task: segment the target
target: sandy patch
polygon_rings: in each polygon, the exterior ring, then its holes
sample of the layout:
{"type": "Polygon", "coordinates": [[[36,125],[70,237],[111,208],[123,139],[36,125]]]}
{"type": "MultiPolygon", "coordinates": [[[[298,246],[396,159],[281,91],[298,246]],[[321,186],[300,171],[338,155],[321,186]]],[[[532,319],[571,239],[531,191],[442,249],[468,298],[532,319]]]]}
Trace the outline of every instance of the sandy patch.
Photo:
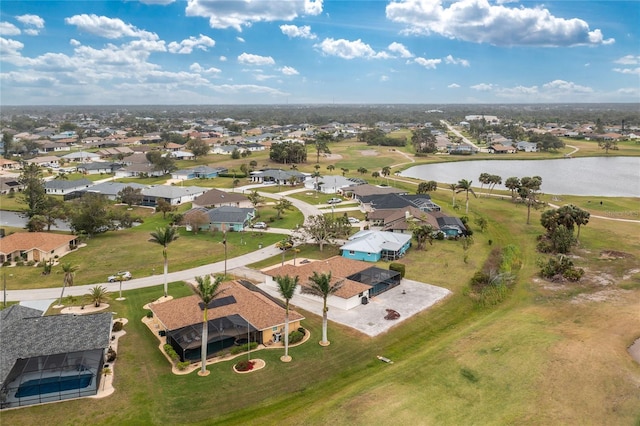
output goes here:
{"type": "Polygon", "coordinates": [[[343,156],[339,154],[324,154],[324,157],[331,160],[339,160],[343,158],[343,156]]]}
{"type": "Polygon", "coordinates": [[[377,156],[378,154],[378,152],[374,150],[364,150],[359,153],[363,156],[377,156]]]}
{"type": "Polygon", "coordinates": [[[624,296],[631,291],[626,290],[616,289],[608,289],[592,293],[582,293],[571,299],[570,303],[577,304],[575,303],[594,302],[609,302],[618,301],[624,296]]]}
{"type": "Polygon", "coordinates": [[[103,302],[99,307],[95,307],[94,304],[91,304],[79,306],[73,306],[62,309],[60,313],[63,314],[74,314],[78,315],[89,314],[102,311],[107,309],[110,305],[103,302]]]}
{"type": "Polygon", "coordinates": [[[628,351],[631,356],[636,362],[640,364],[640,338],[639,338],[635,340],[635,342],[628,349],[628,351]]]}

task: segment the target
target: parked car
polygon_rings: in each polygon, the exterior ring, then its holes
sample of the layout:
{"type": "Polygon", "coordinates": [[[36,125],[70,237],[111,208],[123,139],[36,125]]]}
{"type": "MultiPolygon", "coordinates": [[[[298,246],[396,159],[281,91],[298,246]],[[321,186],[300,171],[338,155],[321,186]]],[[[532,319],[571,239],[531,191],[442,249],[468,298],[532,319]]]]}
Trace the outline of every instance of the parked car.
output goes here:
{"type": "Polygon", "coordinates": [[[341,198],[333,197],[326,202],[329,204],[337,204],[342,202],[342,200],[341,198]]]}
{"type": "Polygon", "coordinates": [[[354,224],[360,223],[360,220],[354,217],[348,217],[348,219],[349,223],[354,224]]]}
{"type": "Polygon", "coordinates": [[[131,279],[132,278],[132,274],[128,271],[120,271],[122,272],[117,272],[117,273],[108,277],[107,281],[110,282],[115,282],[120,281],[121,276],[123,281],[127,281],[131,279]]]}
{"type": "Polygon", "coordinates": [[[257,222],[252,225],[252,227],[255,229],[267,229],[268,225],[264,222],[257,222]]]}

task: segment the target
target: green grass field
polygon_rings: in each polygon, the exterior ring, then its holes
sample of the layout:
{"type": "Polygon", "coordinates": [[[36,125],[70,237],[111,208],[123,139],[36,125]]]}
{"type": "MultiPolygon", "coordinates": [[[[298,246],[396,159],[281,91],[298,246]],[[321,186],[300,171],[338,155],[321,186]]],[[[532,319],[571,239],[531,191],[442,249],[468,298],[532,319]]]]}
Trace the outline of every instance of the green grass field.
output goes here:
{"type": "MultiPolygon", "coordinates": [[[[378,425],[393,424],[448,425],[471,424],[493,425],[514,424],[640,424],[640,367],[625,350],[640,334],[637,315],[640,311],[639,224],[593,218],[581,229],[580,244],[572,253],[575,264],[588,270],[581,283],[549,283],[538,278],[536,262],[544,256],[535,251],[541,211],[532,210],[530,226],[526,224],[526,209],[507,200],[484,197],[470,200],[469,222],[480,215],[489,221],[485,233],[475,229],[474,242],[467,251],[459,241],[436,241],[424,251],[410,250],[403,260],[409,278],[448,288],[454,293],[444,301],[373,339],[331,322],[329,328],[330,347],[322,348],[317,343],[322,319],[306,312],[303,325],[312,332],[309,342],[291,349],[292,363],[280,363],[281,350],[258,351],[251,356],[266,360],[266,368],[241,376],[232,372],[232,361],[212,365],[208,377],[172,375],[164,357],[157,351],[157,340],[142,323],[143,305],[161,295],[161,287],[125,292],[126,302],[111,301],[111,309],[129,320],[120,343],[114,379],[115,394],[102,400],[85,399],[3,412],[1,423],[15,425],[50,424],[143,425],[161,424],[232,425],[378,425]],[[505,302],[493,308],[477,308],[465,294],[470,277],[483,265],[491,249],[509,244],[520,247],[523,263],[515,287],[505,302]],[[378,361],[377,354],[393,359],[393,365],[378,361]],[[622,254],[618,257],[604,256],[608,251],[622,254]]],[[[190,265],[181,253],[197,247],[213,257],[217,235],[183,236],[169,247],[170,265],[190,265]]],[[[563,202],[572,202],[594,213],[636,211],[638,199],[605,199],[602,208],[589,205],[587,197],[561,197],[563,202]]],[[[109,239],[107,234],[92,254],[110,260],[129,245],[119,232],[109,239]]],[[[160,248],[139,238],[139,246],[150,252],[139,264],[142,269],[162,262],[160,248]]],[[[451,192],[439,189],[431,197],[449,213],[463,214],[451,208],[451,192]]],[[[328,248],[320,255],[313,246],[302,246],[298,257],[326,257],[337,252],[328,248]]],[[[177,283],[169,287],[174,298],[190,294],[190,289],[177,283]]],[[[163,221],[154,216],[139,232],[144,235],[163,221]]],[[[280,255],[251,266],[258,268],[280,262],[280,255]]],[[[389,153],[389,164],[400,162],[396,154],[389,153]]]]}

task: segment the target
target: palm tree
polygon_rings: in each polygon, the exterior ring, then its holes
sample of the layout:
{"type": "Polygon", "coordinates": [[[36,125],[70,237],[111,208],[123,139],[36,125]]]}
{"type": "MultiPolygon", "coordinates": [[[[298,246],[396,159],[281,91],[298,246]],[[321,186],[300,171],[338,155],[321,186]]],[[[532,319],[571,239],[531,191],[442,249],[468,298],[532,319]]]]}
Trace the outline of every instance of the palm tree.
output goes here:
{"type": "Polygon", "coordinates": [[[455,184],[451,184],[447,187],[452,191],[452,207],[454,207],[456,206],[455,201],[455,196],[457,189],[457,185],[455,184]]]}
{"type": "Polygon", "coordinates": [[[341,281],[331,284],[331,271],[327,274],[318,274],[315,270],[310,278],[309,286],[302,286],[302,292],[305,293],[315,295],[323,298],[323,312],[322,335],[322,339],[320,343],[323,346],[328,346],[330,343],[327,338],[327,311],[328,313],[327,300],[328,296],[333,294],[341,288],[344,281],[341,281]]]}
{"type": "Polygon", "coordinates": [[[334,169],[335,171],[335,166],[331,164],[326,167],[328,171],[333,172],[334,169]]]}
{"type": "Polygon", "coordinates": [[[472,186],[472,181],[468,181],[465,179],[461,179],[456,186],[457,189],[456,192],[466,192],[466,208],[465,213],[468,214],[469,198],[469,193],[472,193],[477,199],[477,196],[473,190],[471,184],[472,186]]]}
{"type": "Polygon", "coordinates": [[[289,303],[294,295],[296,287],[299,283],[299,279],[298,275],[293,278],[286,274],[284,277],[278,276],[275,279],[278,285],[278,290],[280,294],[285,300],[285,328],[284,333],[285,341],[285,355],[280,359],[284,362],[288,362],[292,359],[288,354],[289,330],[289,303]]]}
{"type": "Polygon", "coordinates": [[[66,286],[73,286],[75,273],[78,269],[78,266],[72,266],[71,263],[65,263],[61,265],[61,269],[62,267],[61,273],[63,273],[63,285],[61,294],[60,299],[58,305],[62,305],[62,300],[64,292],[66,286]]]}
{"type": "Polygon", "coordinates": [[[108,299],[108,292],[106,288],[100,285],[96,285],[90,289],[88,295],[90,302],[94,304],[95,307],[98,307],[104,302],[108,299]]]}
{"type": "Polygon", "coordinates": [[[225,290],[219,290],[219,288],[225,276],[219,275],[214,278],[214,282],[211,282],[211,275],[207,275],[203,277],[199,276],[195,277],[197,284],[196,291],[203,303],[203,320],[201,342],[201,369],[199,374],[203,376],[207,375],[206,365],[208,342],[208,304],[225,290]]]}
{"type": "Polygon", "coordinates": [[[167,280],[168,270],[168,261],[167,248],[170,243],[178,239],[176,228],[167,225],[164,229],[160,228],[157,228],[156,231],[151,233],[151,237],[149,241],[160,245],[163,247],[164,269],[164,297],[168,297],[168,284],[167,280]]]}

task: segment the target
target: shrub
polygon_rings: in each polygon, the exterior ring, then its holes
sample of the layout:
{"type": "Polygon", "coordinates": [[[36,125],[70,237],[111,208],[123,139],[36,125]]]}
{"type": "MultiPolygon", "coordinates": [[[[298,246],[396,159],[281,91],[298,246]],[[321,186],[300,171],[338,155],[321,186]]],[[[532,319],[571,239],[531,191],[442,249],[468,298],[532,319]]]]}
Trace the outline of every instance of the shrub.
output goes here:
{"type": "Polygon", "coordinates": [[[552,257],[545,263],[543,259],[538,261],[538,265],[540,268],[540,275],[544,278],[550,279],[556,281],[560,281],[563,279],[574,282],[579,281],[585,273],[583,269],[574,267],[573,261],[565,255],[560,254],[552,257]]]}
{"type": "Polygon", "coordinates": [[[24,264],[24,261],[21,260],[16,262],[16,266],[24,266],[25,262],[24,264]]]}
{"type": "Polygon", "coordinates": [[[113,332],[118,332],[122,330],[124,325],[121,321],[117,321],[113,324],[112,331],[113,332]]]}
{"type": "Polygon", "coordinates": [[[106,362],[112,362],[116,360],[117,354],[110,346],[107,353],[106,362]]]}
{"type": "Polygon", "coordinates": [[[299,342],[303,340],[304,334],[297,330],[292,332],[289,335],[289,342],[290,344],[294,344],[299,342]]]}
{"type": "Polygon", "coordinates": [[[235,366],[236,370],[239,371],[249,371],[253,369],[255,361],[244,360],[240,360],[235,366]]]}
{"type": "Polygon", "coordinates": [[[471,382],[474,383],[478,382],[479,378],[477,377],[476,373],[471,370],[466,368],[462,368],[460,371],[461,375],[466,379],[471,382]]]}
{"type": "Polygon", "coordinates": [[[187,368],[191,363],[188,361],[177,362],[176,366],[178,369],[179,370],[183,370],[187,368]]]}
{"type": "Polygon", "coordinates": [[[153,318],[153,312],[151,311],[147,311],[146,313],[146,317],[149,318],[153,318]]]}
{"type": "Polygon", "coordinates": [[[27,262],[27,266],[33,266],[35,265],[35,261],[31,260],[27,262]]]}
{"type": "Polygon", "coordinates": [[[11,265],[11,261],[8,260],[2,263],[3,268],[4,267],[6,267],[11,265]]]}
{"type": "Polygon", "coordinates": [[[165,344],[163,348],[167,354],[173,362],[177,362],[179,360],[179,356],[175,351],[173,347],[169,344],[165,344]]]}
{"type": "Polygon", "coordinates": [[[389,270],[398,272],[400,273],[402,278],[406,277],[405,276],[405,272],[406,268],[404,264],[394,262],[389,265],[389,270]]]}
{"type": "Polygon", "coordinates": [[[252,350],[257,348],[258,344],[257,342],[251,342],[251,343],[239,345],[232,348],[231,348],[230,352],[232,355],[236,355],[243,352],[247,352],[250,348],[252,350]]]}

